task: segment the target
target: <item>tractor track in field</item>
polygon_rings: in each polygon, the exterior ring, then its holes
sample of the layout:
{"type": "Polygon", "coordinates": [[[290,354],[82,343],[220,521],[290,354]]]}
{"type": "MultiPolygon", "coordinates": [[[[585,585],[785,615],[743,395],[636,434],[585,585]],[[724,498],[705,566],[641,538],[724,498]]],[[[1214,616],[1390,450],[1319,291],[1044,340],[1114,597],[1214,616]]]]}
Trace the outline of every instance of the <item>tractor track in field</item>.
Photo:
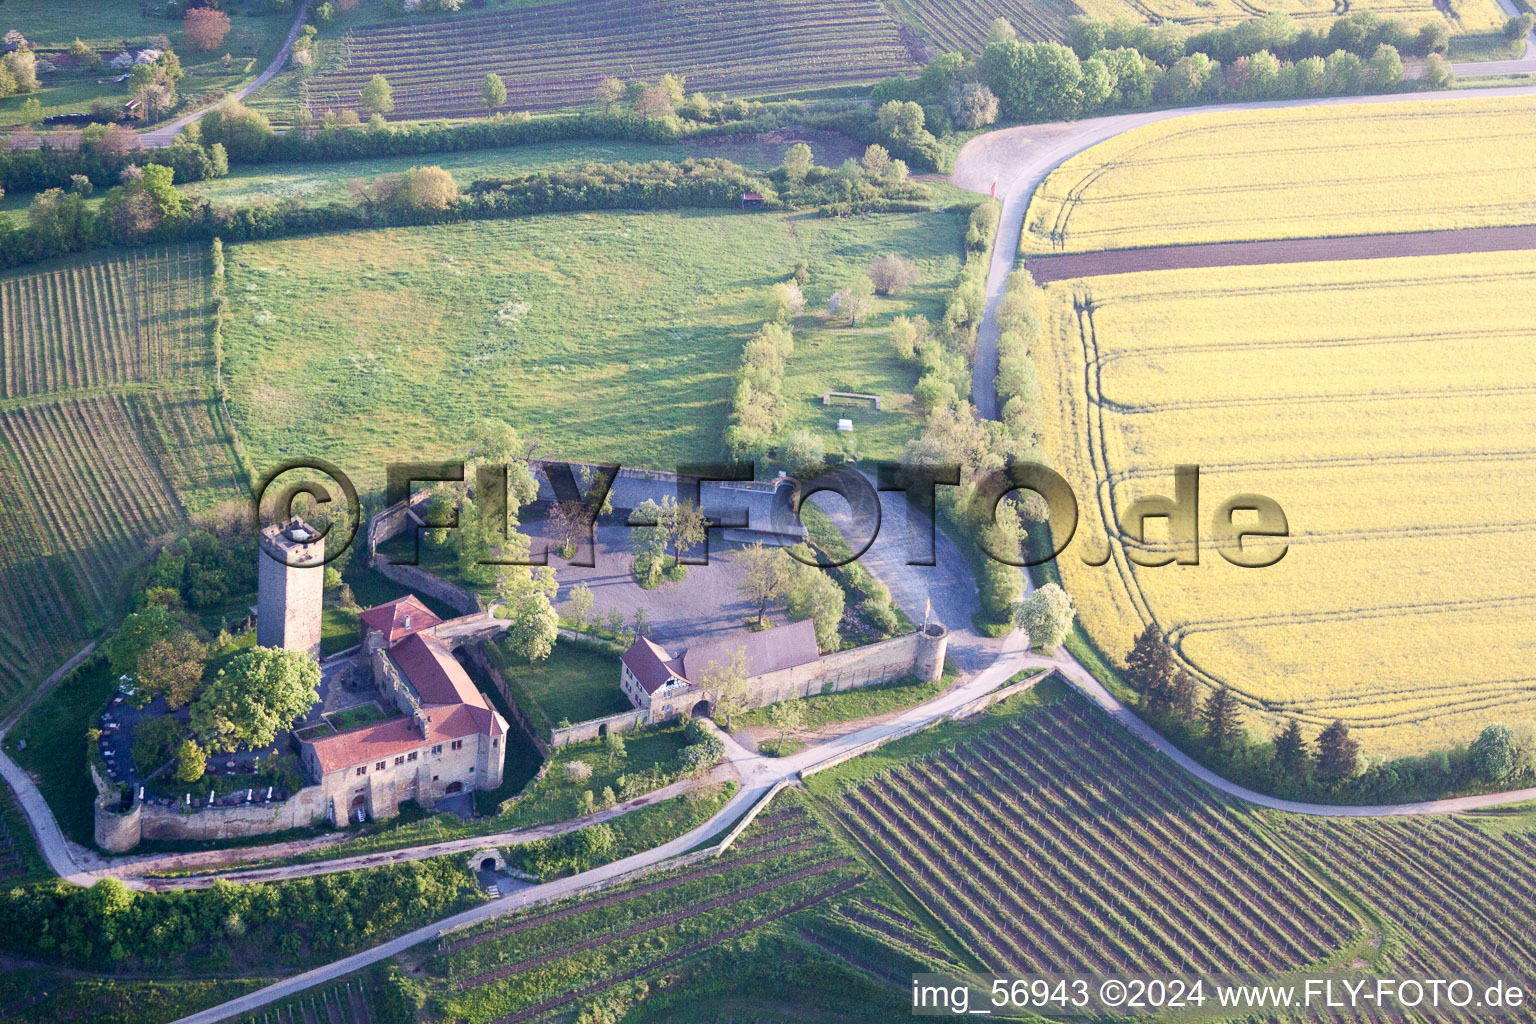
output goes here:
{"type": "Polygon", "coordinates": [[[1371,235],[1192,244],[1025,257],[1025,266],[1038,284],[1081,278],[1148,271],[1340,261],[1527,250],[1536,248],[1536,224],[1371,235]]]}

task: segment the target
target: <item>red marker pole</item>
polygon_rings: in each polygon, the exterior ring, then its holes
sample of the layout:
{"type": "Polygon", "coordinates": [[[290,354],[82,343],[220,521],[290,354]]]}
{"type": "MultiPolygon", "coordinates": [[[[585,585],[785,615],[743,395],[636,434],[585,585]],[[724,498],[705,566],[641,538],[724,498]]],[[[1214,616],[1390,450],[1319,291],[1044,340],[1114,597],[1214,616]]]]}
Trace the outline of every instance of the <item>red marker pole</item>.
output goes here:
{"type": "Polygon", "coordinates": [[[990,194],[992,198],[995,198],[997,182],[997,177],[995,176],[993,181],[991,185],[990,194]]]}

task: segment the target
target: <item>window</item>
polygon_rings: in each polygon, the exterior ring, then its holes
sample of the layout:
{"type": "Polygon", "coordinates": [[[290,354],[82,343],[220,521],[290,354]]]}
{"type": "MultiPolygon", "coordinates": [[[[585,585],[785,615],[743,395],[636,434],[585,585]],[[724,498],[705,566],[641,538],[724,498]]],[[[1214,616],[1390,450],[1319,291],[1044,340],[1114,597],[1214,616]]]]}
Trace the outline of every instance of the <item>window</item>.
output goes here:
{"type": "Polygon", "coordinates": [[[381,771],[385,770],[386,766],[386,761],[380,761],[376,763],[375,768],[376,770],[381,771]]]}
{"type": "Polygon", "coordinates": [[[451,745],[453,750],[458,750],[462,749],[463,745],[463,740],[454,740],[451,745]]]}
{"type": "Polygon", "coordinates": [[[406,758],[402,755],[394,757],[394,764],[397,766],[404,764],[406,758]]]}
{"type": "Polygon", "coordinates": [[[356,775],[361,776],[365,775],[367,771],[366,766],[358,766],[356,769],[356,775]]]}
{"type": "Polygon", "coordinates": [[[418,756],[417,752],[413,751],[408,754],[408,761],[412,762],[416,761],[418,756]]]}
{"type": "Polygon", "coordinates": [[[442,745],[434,745],[431,751],[433,755],[441,755],[442,751],[442,745]]]}
{"type": "Polygon", "coordinates": [[[492,749],[494,750],[499,748],[499,738],[493,738],[492,743],[492,749]]]}

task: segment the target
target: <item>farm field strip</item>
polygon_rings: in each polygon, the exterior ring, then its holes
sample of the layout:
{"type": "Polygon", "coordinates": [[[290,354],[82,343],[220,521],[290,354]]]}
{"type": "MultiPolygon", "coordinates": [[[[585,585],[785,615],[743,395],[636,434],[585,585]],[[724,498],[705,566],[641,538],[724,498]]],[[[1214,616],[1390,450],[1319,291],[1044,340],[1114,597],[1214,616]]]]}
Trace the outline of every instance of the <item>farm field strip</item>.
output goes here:
{"type": "Polygon", "coordinates": [[[1106,21],[1124,18],[1154,23],[1170,21],[1195,29],[1246,20],[1272,12],[1285,13],[1298,20],[1335,18],[1349,11],[1367,10],[1383,17],[1399,17],[1413,24],[1444,18],[1453,32],[1477,32],[1494,30],[1503,23],[1504,14],[1492,0],[1479,0],[1457,5],[1455,16],[1447,16],[1440,7],[1429,0],[1287,0],[1260,5],[1246,0],[1076,0],[1088,15],[1106,21]]]}
{"type": "Polygon", "coordinates": [[[201,382],[208,344],[205,329],[207,254],[203,247],[187,244],[106,257],[71,260],[57,269],[0,277],[0,399],[33,397],[73,389],[97,389],[130,383],[201,382]]]}
{"type": "Polygon", "coordinates": [[[1119,656],[1146,622],[1155,622],[1199,679],[1231,686],[1250,707],[1249,720],[1263,732],[1287,714],[1316,729],[1342,715],[1371,753],[1411,753],[1470,740],[1483,725],[1534,707],[1521,637],[1536,626],[1536,594],[1514,566],[1536,522],[1523,513],[1536,498],[1526,466],[1536,452],[1536,353],[1528,344],[1525,310],[1509,300],[1536,274],[1536,251],[1143,273],[1050,285],[1041,379],[1047,449],[1078,495],[1089,495],[1081,537],[1113,557],[1106,566],[1088,567],[1070,553],[1057,562],[1084,625],[1102,650],[1119,656]],[[1166,534],[1154,528],[1146,542],[1120,536],[1119,517],[1137,497],[1172,493],[1172,469],[1178,464],[1199,464],[1204,509],[1238,493],[1264,493],[1284,508],[1291,537],[1284,558],[1261,571],[1230,566],[1207,543],[1199,565],[1144,567],[1129,560],[1139,551],[1169,552],[1166,534]],[[1447,568],[1426,591],[1426,566],[1447,568]]]}
{"type": "Polygon", "coordinates": [[[777,876],[743,889],[734,889],[727,894],[699,903],[695,903],[661,914],[653,915],[627,927],[555,949],[460,980],[457,984],[459,988],[471,988],[487,984],[568,956],[674,925],[684,918],[713,911],[803,880],[825,874],[852,862],[846,858],[821,861],[805,868],[777,876]]]}
{"type": "Polygon", "coordinates": [[[1346,939],[1354,924],[1344,909],[1285,863],[1223,805],[1166,774],[1163,766],[1105,736],[1104,725],[1070,702],[853,789],[835,801],[838,816],[908,889],[992,968],[1114,970],[1154,963],[1171,970],[1275,969],[1323,960],[1346,939]]]}
{"type": "Polygon", "coordinates": [[[992,20],[998,17],[1006,18],[1026,40],[1059,40],[1063,38],[1068,18],[1083,11],[1073,0],[1046,0],[1040,3],[1027,3],[1018,0],[904,0],[901,5],[923,29],[924,35],[942,51],[962,51],[975,54],[985,49],[992,20]]]}
{"type": "Polygon", "coordinates": [[[344,68],[315,76],[305,86],[306,102],[312,110],[354,107],[359,89],[374,73],[386,73],[395,90],[395,117],[483,114],[478,82],[488,70],[502,74],[509,90],[508,108],[535,110],[590,103],[601,77],[654,78],[664,73],[685,74],[690,90],[752,92],[862,82],[916,67],[889,12],[876,0],[829,5],[825,0],[774,0],[770,12],[742,0],[645,0],[640,4],[603,0],[598,3],[551,5],[529,10],[458,18],[425,26],[418,22],[360,28],[348,33],[344,68]]]}
{"type": "MultiPolygon", "coordinates": [[[[429,974],[446,979],[445,1009],[457,1018],[479,1023],[530,1020],[633,979],[655,973],[771,923],[832,899],[828,920],[837,920],[847,901],[837,898],[860,887],[867,878],[847,848],[836,842],[805,809],[798,796],[789,795],[784,810],[749,827],[741,844],[714,861],[681,869],[658,880],[587,898],[443,946],[426,964],[429,974]]],[[[885,941],[870,929],[839,932],[856,946],[871,941],[905,963],[915,955],[910,945],[885,941]]],[[[873,973],[889,972],[890,965],[870,963],[873,973]]]]}
{"type": "Polygon", "coordinates": [[[1072,252],[1216,242],[1363,235],[1536,223],[1527,197],[1536,187],[1536,168],[1520,157],[1536,140],[1536,97],[1509,97],[1492,100],[1443,100],[1384,107],[1377,105],[1335,106],[1208,114],[1134,129],[1075,156],[1053,171],[1035,192],[1026,215],[1022,252],[1072,252]]]}
{"type": "Polygon", "coordinates": [[[710,935],[676,951],[666,954],[628,972],[587,986],[582,989],[548,1001],[524,1011],[496,1018],[491,1024],[518,1024],[585,997],[599,993],[627,981],[644,976],[730,941],[771,923],[840,896],[863,883],[862,875],[840,881],[812,893],[794,903],[774,909],[756,918],[710,935]]]}
{"type": "Polygon", "coordinates": [[[780,848],[747,858],[731,858],[714,871],[685,871],[660,886],[644,886],[613,896],[579,902],[563,911],[529,917],[514,931],[495,929],[469,942],[449,947],[448,974],[461,989],[496,979],[488,977],[511,962],[530,962],[552,946],[614,936],[619,930],[707,903],[722,888],[719,875],[729,874],[732,885],[761,886],[760,893],[793,881],[787,877],[799,866],[814,867],[830,862],[832,851],[821,836],[814,841],[780,848]]]}
{"type": "Polygon", "coordinates": [[[1536,918],[1523,894],[1524,881],[1536,867],[1529,836],[1494,836],[1456,819],[1366,820],[1344,824],[1286,817],[1279,833],[1376,906],[1401,934],[1401,951],[1394,950],[1393,964],[1412,970],[1472,970],[1511,975],[1529,975],[1536,966],[1529,940],[1536,918]]]}
{"type": "Polygon", "coordinates": [[[672,889],[811,847],[813,842],[782,846],[746,857],[740,857],[691,869],[655,882],[590,900],[577,902],[563,908],[520,919],[508,925],[499,926],[458,941],[440,945],[438,952],[447,955],[548,924],[641,897],[666,892],[672,889]]]}
{"type": "Polygon", "coordinates": [[[237,498],[244,481],[215,401],[205,393],[211,357],[207,322],[210,263],[206,246],[186,243],[58,261],[48,269],[0,277],[0,530],[0,589],[16,597],[0,610],[0,701],[7,699],[111,619],[122,602],[121,579],[125,567],[143,552],[145,543],[185,524],[189,515],[237,498]]]}
{"type": "Polygon", "coordinates": [[[164,392],[96,393],[77,398],[61,398],[0,410],[0,498],[0,589],[11,596],[0,615],[7,641],[0,644],[0,701],[49,666],[112,614],[121,601],[121,576],[125,567],[142,552],[144,543],[186,523],[190,500],[200,507],[236,497],[240,484],[230,445],[218,422],[212,400],[200,395],[164,392]]]}

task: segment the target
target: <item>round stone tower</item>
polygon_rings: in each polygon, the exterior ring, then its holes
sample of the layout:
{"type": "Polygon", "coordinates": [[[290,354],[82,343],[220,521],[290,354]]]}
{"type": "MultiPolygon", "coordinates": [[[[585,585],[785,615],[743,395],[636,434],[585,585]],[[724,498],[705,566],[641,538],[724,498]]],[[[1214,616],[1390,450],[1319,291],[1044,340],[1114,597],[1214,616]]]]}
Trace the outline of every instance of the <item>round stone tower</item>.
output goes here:
{"type": "Polygon", "coordinates": [[[948,635],[947,627],[936,621],[931,621],[919,629],[918,644],[913,669],[914,674],[920,679],[926,681],[937,681],[942,674],[947,649],[948,635]]]}
{"type": "Polygon", "coordinates": [[[126,811],[122,809],[122,797],[117,791],[113,790],[96,797],[94,814],[94,834],[97,845],[103,850],[114,853],[126,852],[137,846],[142,836],[142,803],[134,798],[126,811]]]}

